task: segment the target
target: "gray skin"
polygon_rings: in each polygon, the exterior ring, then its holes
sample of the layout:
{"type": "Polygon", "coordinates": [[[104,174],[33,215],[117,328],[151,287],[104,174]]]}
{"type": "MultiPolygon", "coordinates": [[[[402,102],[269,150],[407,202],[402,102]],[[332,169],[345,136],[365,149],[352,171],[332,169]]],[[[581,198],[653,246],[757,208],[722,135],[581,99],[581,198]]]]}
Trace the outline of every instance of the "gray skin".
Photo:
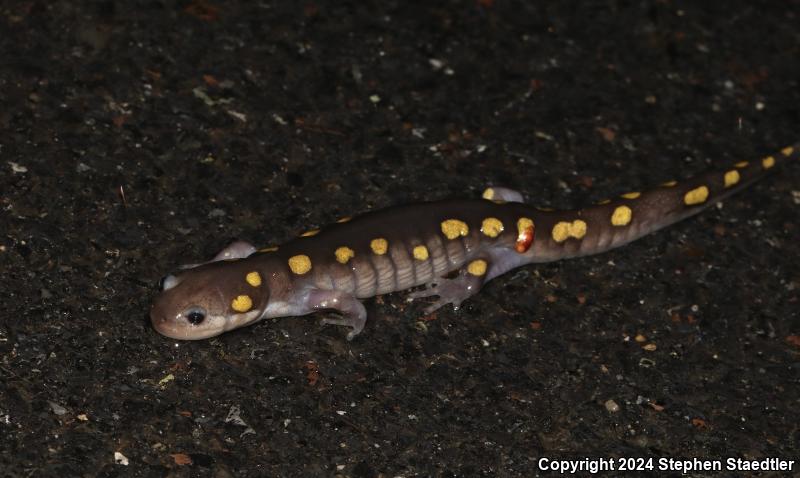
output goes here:
{"type": "Polygon", "coordinates": [[[359,299],[424,285],[424,289],[409,294],[411,299],[438,297],[425,311],[426,315],[449,303],[457,308],[489,280],[522,265],[600,253],[625,244],[695,214],[759,178],[783,161],[798,157],[799,145],[759,160],[737,164],[723,170],[709,172],[675,185],[664,185],[636,196],[627,195],[583,209],[567,211],[543,211],[522,203],[520,192],[494,187],[492,199],[451,200],[394,207],[369,213],[327,227],[315,235],[297,238],[272,251],[258,251],[251,245],[240,240],[225,248],[209,263],[187,266],[162,280],[162,291],[153,304],[150,315],[155,330],[171,338],[189,340],[205,339],[266,318],[306,315],[326,308],[338,311],[341,317],[323,319],[323,323],[349,326],[348,341],[362,332],[368,314],[359,299]],[[517,224],[520,218],[530,219],[534,225],[532,243],[526,248],[518,244],[521,239],[517,224]],[[449,240],[442,227],[443,221],[455,219],[467,225],[464,234],[449,240]],[[503,231],[492,238],[481,230],[487,217],[501,221],[503,231]],[[310,269],[301,273],[290,270],[289,259],[301,255],[308,257],[310,269]],[[384,239],[389,246],[383,254],[376,253],[370,246],[372,239],[384,239]],[[343,263],[337,260],[336,249],[347,246],[354,254],[343,263]],[[554,231],[582,222],[581,227],[572,228],[564,238],[554,231]],[[428,254],[415,258],[412,251],[422,245],[428,254]],[[246,296],[247,300],[234,308],[236,297],[246,296]],[[247,282],[257,272],[258,284],[247,282]],[[487,267],[470,267],[477,260],[487,267]]]}

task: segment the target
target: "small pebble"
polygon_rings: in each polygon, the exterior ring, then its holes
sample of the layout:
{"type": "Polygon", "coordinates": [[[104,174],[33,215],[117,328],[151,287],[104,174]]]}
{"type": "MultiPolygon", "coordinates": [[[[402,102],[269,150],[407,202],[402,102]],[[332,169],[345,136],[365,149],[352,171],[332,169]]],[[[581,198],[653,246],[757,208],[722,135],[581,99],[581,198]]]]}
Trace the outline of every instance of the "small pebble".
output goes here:
{"type": "Polygon", "coordinates": [[[604,406],[608,412],[615,413],[619,412],[620,408],[618,404],[612,399],[610,399],[605,402],[604,406]]]}

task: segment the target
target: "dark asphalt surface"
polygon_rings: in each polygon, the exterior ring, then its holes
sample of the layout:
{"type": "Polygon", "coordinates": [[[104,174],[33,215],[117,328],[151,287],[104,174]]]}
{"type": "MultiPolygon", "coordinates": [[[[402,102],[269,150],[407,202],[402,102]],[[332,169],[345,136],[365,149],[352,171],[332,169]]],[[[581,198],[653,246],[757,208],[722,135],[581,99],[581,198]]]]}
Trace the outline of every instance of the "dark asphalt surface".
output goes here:
{"type": "Polygon", "coordinates": [[[180,344],[154,333],[146,318],[158,278],[181,264],[207,259],[235,237],[270,245],[345,215],[411,201],[477,196],[488,183],[520,189],[535,204],[568,208],[775,151],[800,139],[800,1],[775,2],[597,1],[571,6],[564,2],[452,1],[433,4],[338,2],[50,2],[9,0],[0,6],[0,477],[61,476],[536,476],[540,458],[623,457],[798,458],[800,447],[800,166],[792,164],[704,214],[605,255],[519,269],[493,281],[457,313],[447,308],[428,318],[400,292],[365,301],[371,318],[363,334],[349,344],[340,328],[319,326],[320,315],[269,321],[206,341],[180,344]]]}

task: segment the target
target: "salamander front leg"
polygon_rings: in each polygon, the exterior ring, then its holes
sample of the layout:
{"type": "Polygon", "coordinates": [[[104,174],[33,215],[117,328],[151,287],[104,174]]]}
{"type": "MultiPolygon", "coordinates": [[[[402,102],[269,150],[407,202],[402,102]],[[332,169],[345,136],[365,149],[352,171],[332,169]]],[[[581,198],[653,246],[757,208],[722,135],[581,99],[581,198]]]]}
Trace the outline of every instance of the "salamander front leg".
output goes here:
{"type": "Polygon", "coordinates": [[[180,266],[179,269],[183,270],[190,269],[213,262],[235,259],[243,259],[253,254],[257,250],[254,246],[248,242],[240,240],[236,240],[217,253],[214,258],[207,262],[195,264],[188,264],[180,266]]]}
{"type": "Polygon", "coordinates": [[[328,309],[333,309],[341,313],[343,317],[338,319],[330,318],[325,318],[321,321],[323,325],[330,324],[344,326],[348,326],[352,329],[347,335],[347,341],[351,340],[362,331],[365,325],[367,317],[367,313],[362,303],[352,295],[334,290],[312,290],[307,297],[307,306],[315,310],[328,309]]]}
{"type": "Polygon", "coordinates": [[[487,259],[478,259],[469,263],[466,268],[461,270],[455,278],[439,278],[426,285],[424,290],[417,291],[409,294],[408,298],[412,300],[426,297],[435,296],[439,297],[434,303],[424,309],[426,315],[435,311],[447,304],[453,304],[454,310],[458,310],[462,302],[478,292],[485,282],[489,264],[487,259]]]}

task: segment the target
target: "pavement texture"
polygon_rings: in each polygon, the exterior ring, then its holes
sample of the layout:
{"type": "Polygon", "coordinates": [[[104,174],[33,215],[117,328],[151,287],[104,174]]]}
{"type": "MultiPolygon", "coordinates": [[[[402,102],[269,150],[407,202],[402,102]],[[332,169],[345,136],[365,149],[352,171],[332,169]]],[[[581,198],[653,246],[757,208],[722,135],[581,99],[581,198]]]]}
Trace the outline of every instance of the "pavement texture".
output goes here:
{"type": "Polygon", "coordinates": [[[456,312],[447,307],[428,317],[401,292],[365,300],[370,319],[363,334],[348,343],[341,328],[319,325],[324,314],[263,322],[210,340],[178,343],[154,333],[147,316],[159,278],[182,264],[206,260],[236,237],[270,246],[342,216],[401,203],[478,195],[488,183],[519,189],[534,204],[566,209],[773,152],[800,139],[800,4],[797,0],[709,2],[667,1],[518,2],[504,1],[386,2],[112,1],[58,2],[8,0],[0,9],[0,476],[400,476],[538,476],[540,458],[625,457],[798,457],[800,446],[800,166],[792,164],[701,215],[604,255],[522,268],[494,280],[456,312]]]}

